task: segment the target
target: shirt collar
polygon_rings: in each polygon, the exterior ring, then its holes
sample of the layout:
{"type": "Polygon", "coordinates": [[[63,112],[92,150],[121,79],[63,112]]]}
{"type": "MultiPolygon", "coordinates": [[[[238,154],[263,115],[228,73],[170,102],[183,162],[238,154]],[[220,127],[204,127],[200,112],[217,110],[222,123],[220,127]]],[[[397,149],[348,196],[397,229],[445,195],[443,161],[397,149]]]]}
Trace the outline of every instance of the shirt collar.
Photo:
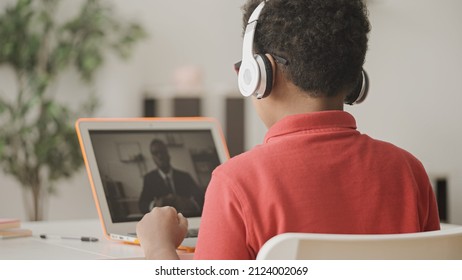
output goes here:
{"type": "Polygon", "coordinates": [[[170,172],[164,173],[159,167],[158,171],[160,175],[164,181],[168,176],[168,178],[172,178],[172,172],[173,174],[172,168],[168,171],[170,172]]]}
{"type": "Polygon", "coordinates": [[[289,134],[291,134],[303,131],[310,131],[332,129],[332,130],[341,129],[351,129],[356,130],[356,121],[352,115],[344,111],[322,111],[318,112],[303,114],[299,114],[287,116],[275,123],[268,131],[265,137],[265,143],[269,142],[272,138],[289,134]]]}

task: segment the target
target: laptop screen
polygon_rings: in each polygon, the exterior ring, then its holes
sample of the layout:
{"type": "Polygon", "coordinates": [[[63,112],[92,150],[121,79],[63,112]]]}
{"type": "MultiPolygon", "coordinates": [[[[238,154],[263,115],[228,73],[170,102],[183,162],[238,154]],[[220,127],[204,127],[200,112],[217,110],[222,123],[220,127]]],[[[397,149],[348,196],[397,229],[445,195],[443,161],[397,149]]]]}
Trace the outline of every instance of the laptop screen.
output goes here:
{"type": "Polygon", "coordinates": [[[186,217],[197,217],[201,215],[206,188],[210,180],[212,171],[221,163],[211,130],[206,129],[200,130],[196,129],[192,130],[185,129],[175,130],[89,130],[89,135],[105,196],[108,209],[113,223],[120,223],[140,220],[142,216],[156,206],[173,206],[186,217]]]}

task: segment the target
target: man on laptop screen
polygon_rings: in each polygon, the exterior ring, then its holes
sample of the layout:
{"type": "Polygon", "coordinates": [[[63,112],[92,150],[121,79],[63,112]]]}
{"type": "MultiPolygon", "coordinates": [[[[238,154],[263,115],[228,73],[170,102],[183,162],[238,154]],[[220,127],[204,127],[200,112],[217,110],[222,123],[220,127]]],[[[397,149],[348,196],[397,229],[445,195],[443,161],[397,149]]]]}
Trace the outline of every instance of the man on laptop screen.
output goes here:
{"type": "Polygon", "coordinates": [[[153,207],[166,206],[172,206],[182,213],[186,216],[200,216],[203,204],[204,192],[200,190],[195,181],[189,173],[172,167],[170,155],[166,144],[161,139],[153,139],[150,144],[150,151],[157,168],[144,176],[143,183],[143,188],[139,200],[139,205],[141,213],[148,213],[153,207]]]}

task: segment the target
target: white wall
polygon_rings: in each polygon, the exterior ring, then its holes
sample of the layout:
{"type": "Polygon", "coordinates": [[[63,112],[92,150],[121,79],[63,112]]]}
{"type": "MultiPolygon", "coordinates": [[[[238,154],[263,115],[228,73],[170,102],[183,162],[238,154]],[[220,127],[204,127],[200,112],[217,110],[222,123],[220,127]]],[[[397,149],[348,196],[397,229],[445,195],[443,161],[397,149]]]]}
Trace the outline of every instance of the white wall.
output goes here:
{"type": "Polygon", "coordinates": [[[420,159],[431,176],[447,176],[449,183],[449,217],[452,222],[462,224],[462,149],[458,148],[462,140],[462,111],[459,106],[462,102],[461,72],[462,58],[462,18],[459,13],[462,9],[462,0],[415,0],[411,1],[387,0],[370,1],[370,18],[372,26],[369,49],[365,66],[370,75],[371,87],[367,101],[362,105],[349,109],[357,118],[359,128],[374,137],[389,141],[410,151],[420,159]]]}
{"type": "MultiPolygon", "coordinates": [[[[372,29],[366,65],[371,81],[371,87],[368,99],[364,104],[346,109],[356,115],[360,131],[377,138],[392,142],[412,152],[422,161],[430,174],[443,174],[448,176],[450,189],[450,222],[462,224],[462,150],[457,148],[462,141],[462,111],[457,107],[462,101],[460,85],[462,58],[462,19],[458,14],[462,9],[462,1],[456,0],[369,0],[369,6],[372,29]]],[[[118,13],[125,18],[139,20],[152,36],[137,46],[135,54],[127,64],[111,56],[98,76],[95,87],[103,102],[97,116],[120,117],[140,116],[141,112],[141,100],[144,93],[165,95],[171,87],[172,73],[177,67],[184,65],[196,65],[204,70],[204,83],[207,93],[205,115],[222,119],[222,106],[218,97],[237,90],[232,64],[240,59],[241,45],[241,22],[240,7],[245,1],[206,0],[186,1],[134,0],[130,1],[112,0],[118,13]]],[[[84,170],[69,182],[63,182],[58,195],[50,200],[49,219],[86,218],[97,216],[84,170]]],[[[0,173],[0,216],[18,216],[24,219],[19,185],[0,173]]],[[[262,141],[265,130],[249,104],[247,114],[246,146],[249,148],[262,141]]],[[[84,92],[69,74],[58,86],[61,99],[73,101],[84,92]]],[[[0,88],[4,91],[12,88],[10,72],[0,69],[0,88]]]]}

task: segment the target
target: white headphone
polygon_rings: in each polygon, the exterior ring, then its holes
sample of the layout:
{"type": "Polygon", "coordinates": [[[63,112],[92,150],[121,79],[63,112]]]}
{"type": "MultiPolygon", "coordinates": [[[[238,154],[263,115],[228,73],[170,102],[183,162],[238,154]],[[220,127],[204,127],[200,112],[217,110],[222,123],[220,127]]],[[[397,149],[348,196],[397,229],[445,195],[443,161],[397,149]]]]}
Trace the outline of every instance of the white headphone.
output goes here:
{"type": "MultiPolygon", "coordinates": [[[[258,19],[264,6],[265,6],[266,1],[262,1],[255,9],[249,19],[245,31],[243,40],[242,59],[239,70],[238,77],[238,84],[241,94],[246,97],[253,95],[260,99],[268,96],[271,91],[273,82],[273,73],[271,63],[265,54],[254,54],[253,50],[254,42],[254,37],[258,19]]],[[[358,104],[364,101],[367,95],[369,86],[369,80],[366,72],[363,68],[362,71],[361,78],[354,90],[345,98],[344,103],[351,105],[358,104]]]]}
{"type": "Polygon", "coordinates": [[[241,94],[246,97],[253,95],[260,99],[266,96],[271,91],[272,79],[272,69],[271,64],[266,56],[253,53],[253,48],[255,31],[260,13],[265,5],[265,1],[263,1],[256,8],[251,15],[245,30],[243,41],[242,61],[240,67],[238,77],[238,84],[241,94]]]}

